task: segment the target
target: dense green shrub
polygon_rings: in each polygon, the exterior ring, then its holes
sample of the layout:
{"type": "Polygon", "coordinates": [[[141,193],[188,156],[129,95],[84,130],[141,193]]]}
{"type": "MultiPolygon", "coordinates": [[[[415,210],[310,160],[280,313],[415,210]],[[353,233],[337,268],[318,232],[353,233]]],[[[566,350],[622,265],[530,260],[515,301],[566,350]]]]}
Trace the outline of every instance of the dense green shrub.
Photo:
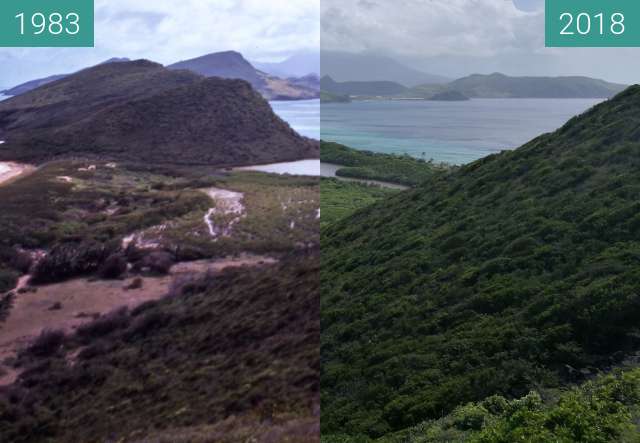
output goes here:
{"type": "Polygon", "coordinates": [[[345,166],[336,172],[337,176],[364,179],[377,180],[409,186],[420,184],[435,173],[442,173],[452,168],[442,165],[436,166],[431,162],[427,162],[421,159],[416,159],[407,155],[396,155],[356,150],[337,143],[321,141],[320,161],[345,166]]]}
{"type": "Polygon", "coordinates": [[[98,270],[103,263],[109,256],[109,252],[104,244],[97,242],[92,242],[75,242],[63,243],[56,246],[41,260],[37,264],[34,269],[32,275],[32,281],[37,284],[51,283],[61,281],[74,276],[90,273],[98,270]]]}

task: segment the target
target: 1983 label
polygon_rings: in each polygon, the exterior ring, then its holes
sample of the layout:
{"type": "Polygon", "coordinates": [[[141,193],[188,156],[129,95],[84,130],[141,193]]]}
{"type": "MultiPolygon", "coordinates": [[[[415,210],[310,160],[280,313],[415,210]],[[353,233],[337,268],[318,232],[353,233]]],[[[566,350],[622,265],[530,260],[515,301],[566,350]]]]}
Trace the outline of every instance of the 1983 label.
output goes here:
{"type": "Polygon", "coordinates": [[[94,0],[3,0],[0,4],[0,46],[7,47],[92,47],[94,43],[94,0]]]}

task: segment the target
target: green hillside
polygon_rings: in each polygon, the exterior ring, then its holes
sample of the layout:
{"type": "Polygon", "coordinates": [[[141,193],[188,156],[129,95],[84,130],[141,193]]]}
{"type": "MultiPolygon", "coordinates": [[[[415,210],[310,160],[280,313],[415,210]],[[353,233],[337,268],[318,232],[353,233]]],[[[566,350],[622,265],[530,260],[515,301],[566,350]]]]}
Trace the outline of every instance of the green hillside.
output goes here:
{"type": "Polygon", "coordinates": [[[360,183],[329,178],[322,178],[321,185],[321,202],[322,208],[321,223],[321,227],[327,226],[342,218],[346,217],[354,212],[379,200],[390,196],[397,192],[397,190],[379,186],[360,183]]]}
{"type": "Polygon", "coordinates": [[[493,155],[445,174],[434,174],[415,189],[392,196],[322,230],[322,433],[381,437],[442,416],[471,401],[480,401],[492,395],[520,398],[533,389],[559,388],[620,364],[640,349],[639,329],[640,307],[640,203],[640,175],[640,86],[634,86],[610,100],[573,119],[555,133],[540,136],[515,151],[493,155]]]}

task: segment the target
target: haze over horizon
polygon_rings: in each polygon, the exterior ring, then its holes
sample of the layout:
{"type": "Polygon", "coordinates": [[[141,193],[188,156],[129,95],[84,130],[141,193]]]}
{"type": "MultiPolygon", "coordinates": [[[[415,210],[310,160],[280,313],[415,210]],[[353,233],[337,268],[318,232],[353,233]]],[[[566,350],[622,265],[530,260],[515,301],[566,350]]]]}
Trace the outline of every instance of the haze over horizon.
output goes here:
{"type": "Polygon", "coordinates": [[[114,57],[143,58],[164,64],[169,64],[214,52],[232,50],[240,52],[250,61],[279,61],[298,53],[318,50],[320,43],[319,3],[302,0],[274,0],[267,2],[256,0],[183,0],[179,9],[172,0],[157,0],[153,2],[132,2],[128,0],[95,0],[95,48],[0,48],[0,87],[10,87],[31,80],[57,74],[70,73],[114,57]]]}
{"type": "MultiPolygon", "coordinates": [[[[513,76],[588,76],[613,82],[629,84],[640,82],[640,48],[546,48],[544,40],[544,0],[401,0],[393,3],[374,0],[359,0],[346,4],[338,0],[324,0],[321,4],[322,52],[333,51],[389,57],[411,68],[432,74],[453,78],[460,78],[474,73],[487,74],[498,72],[513,76]]],[[[332,74],[323,68],[323,74],[332,74]]],[[[344,78],[340,80],[355,80],[355,78],[344,78]]]]}

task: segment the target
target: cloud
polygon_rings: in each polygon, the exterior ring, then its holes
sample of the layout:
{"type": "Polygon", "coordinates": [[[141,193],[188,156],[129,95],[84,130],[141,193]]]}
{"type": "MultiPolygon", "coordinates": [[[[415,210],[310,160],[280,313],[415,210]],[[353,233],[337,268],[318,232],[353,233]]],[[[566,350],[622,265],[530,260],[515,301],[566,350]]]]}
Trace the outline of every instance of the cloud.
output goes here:
{"type": "Polygon", "coordinates": [[[321,0],[321,18],[322,50],[370,53],[392,57],[421,70],[451,77],[458,77],[475,73],[503,72],[512,75],[586,75],[624,83],[637,83],[640,79],[640,48],[545,48],[544,0],[352,0],[321,0]]]}
{"type": "Polygon", "coordinates": [[[515,6],[519,9],[525,11],[532,11],[543,10],[545,4],[544,0],[513,0],[515,6]]]}
{"type": "Polygon", "coordinates": [[[32,48],[0,49],[0,86],[8,86],[45,75],[69,72],[97,63],[112,57],[146,58],[166,64],[212,52],[232,49],[242,52],[247,58],[266,60],[280,58],[300,51],[320,48],[320,0],[179,0],[95,0],[96,48],[32,48]]]}
{"type": "Polygon", "coordinates": [[[375,7],[362,7],[367,0],[356,2],[345,2],[338,0],[323,0],[321,5],[322,47],[327,50],[380,51],[409,56],[413,55],[430,56],[445,54],[491,55],[497,51],[516,50],[524,47],[529,48],[540,44],[544,33],[521,31],[545,29],[542,12],[525,12],[517,8],[511,1],[498,0],[411,0],[378,2],[375,7]]]}

